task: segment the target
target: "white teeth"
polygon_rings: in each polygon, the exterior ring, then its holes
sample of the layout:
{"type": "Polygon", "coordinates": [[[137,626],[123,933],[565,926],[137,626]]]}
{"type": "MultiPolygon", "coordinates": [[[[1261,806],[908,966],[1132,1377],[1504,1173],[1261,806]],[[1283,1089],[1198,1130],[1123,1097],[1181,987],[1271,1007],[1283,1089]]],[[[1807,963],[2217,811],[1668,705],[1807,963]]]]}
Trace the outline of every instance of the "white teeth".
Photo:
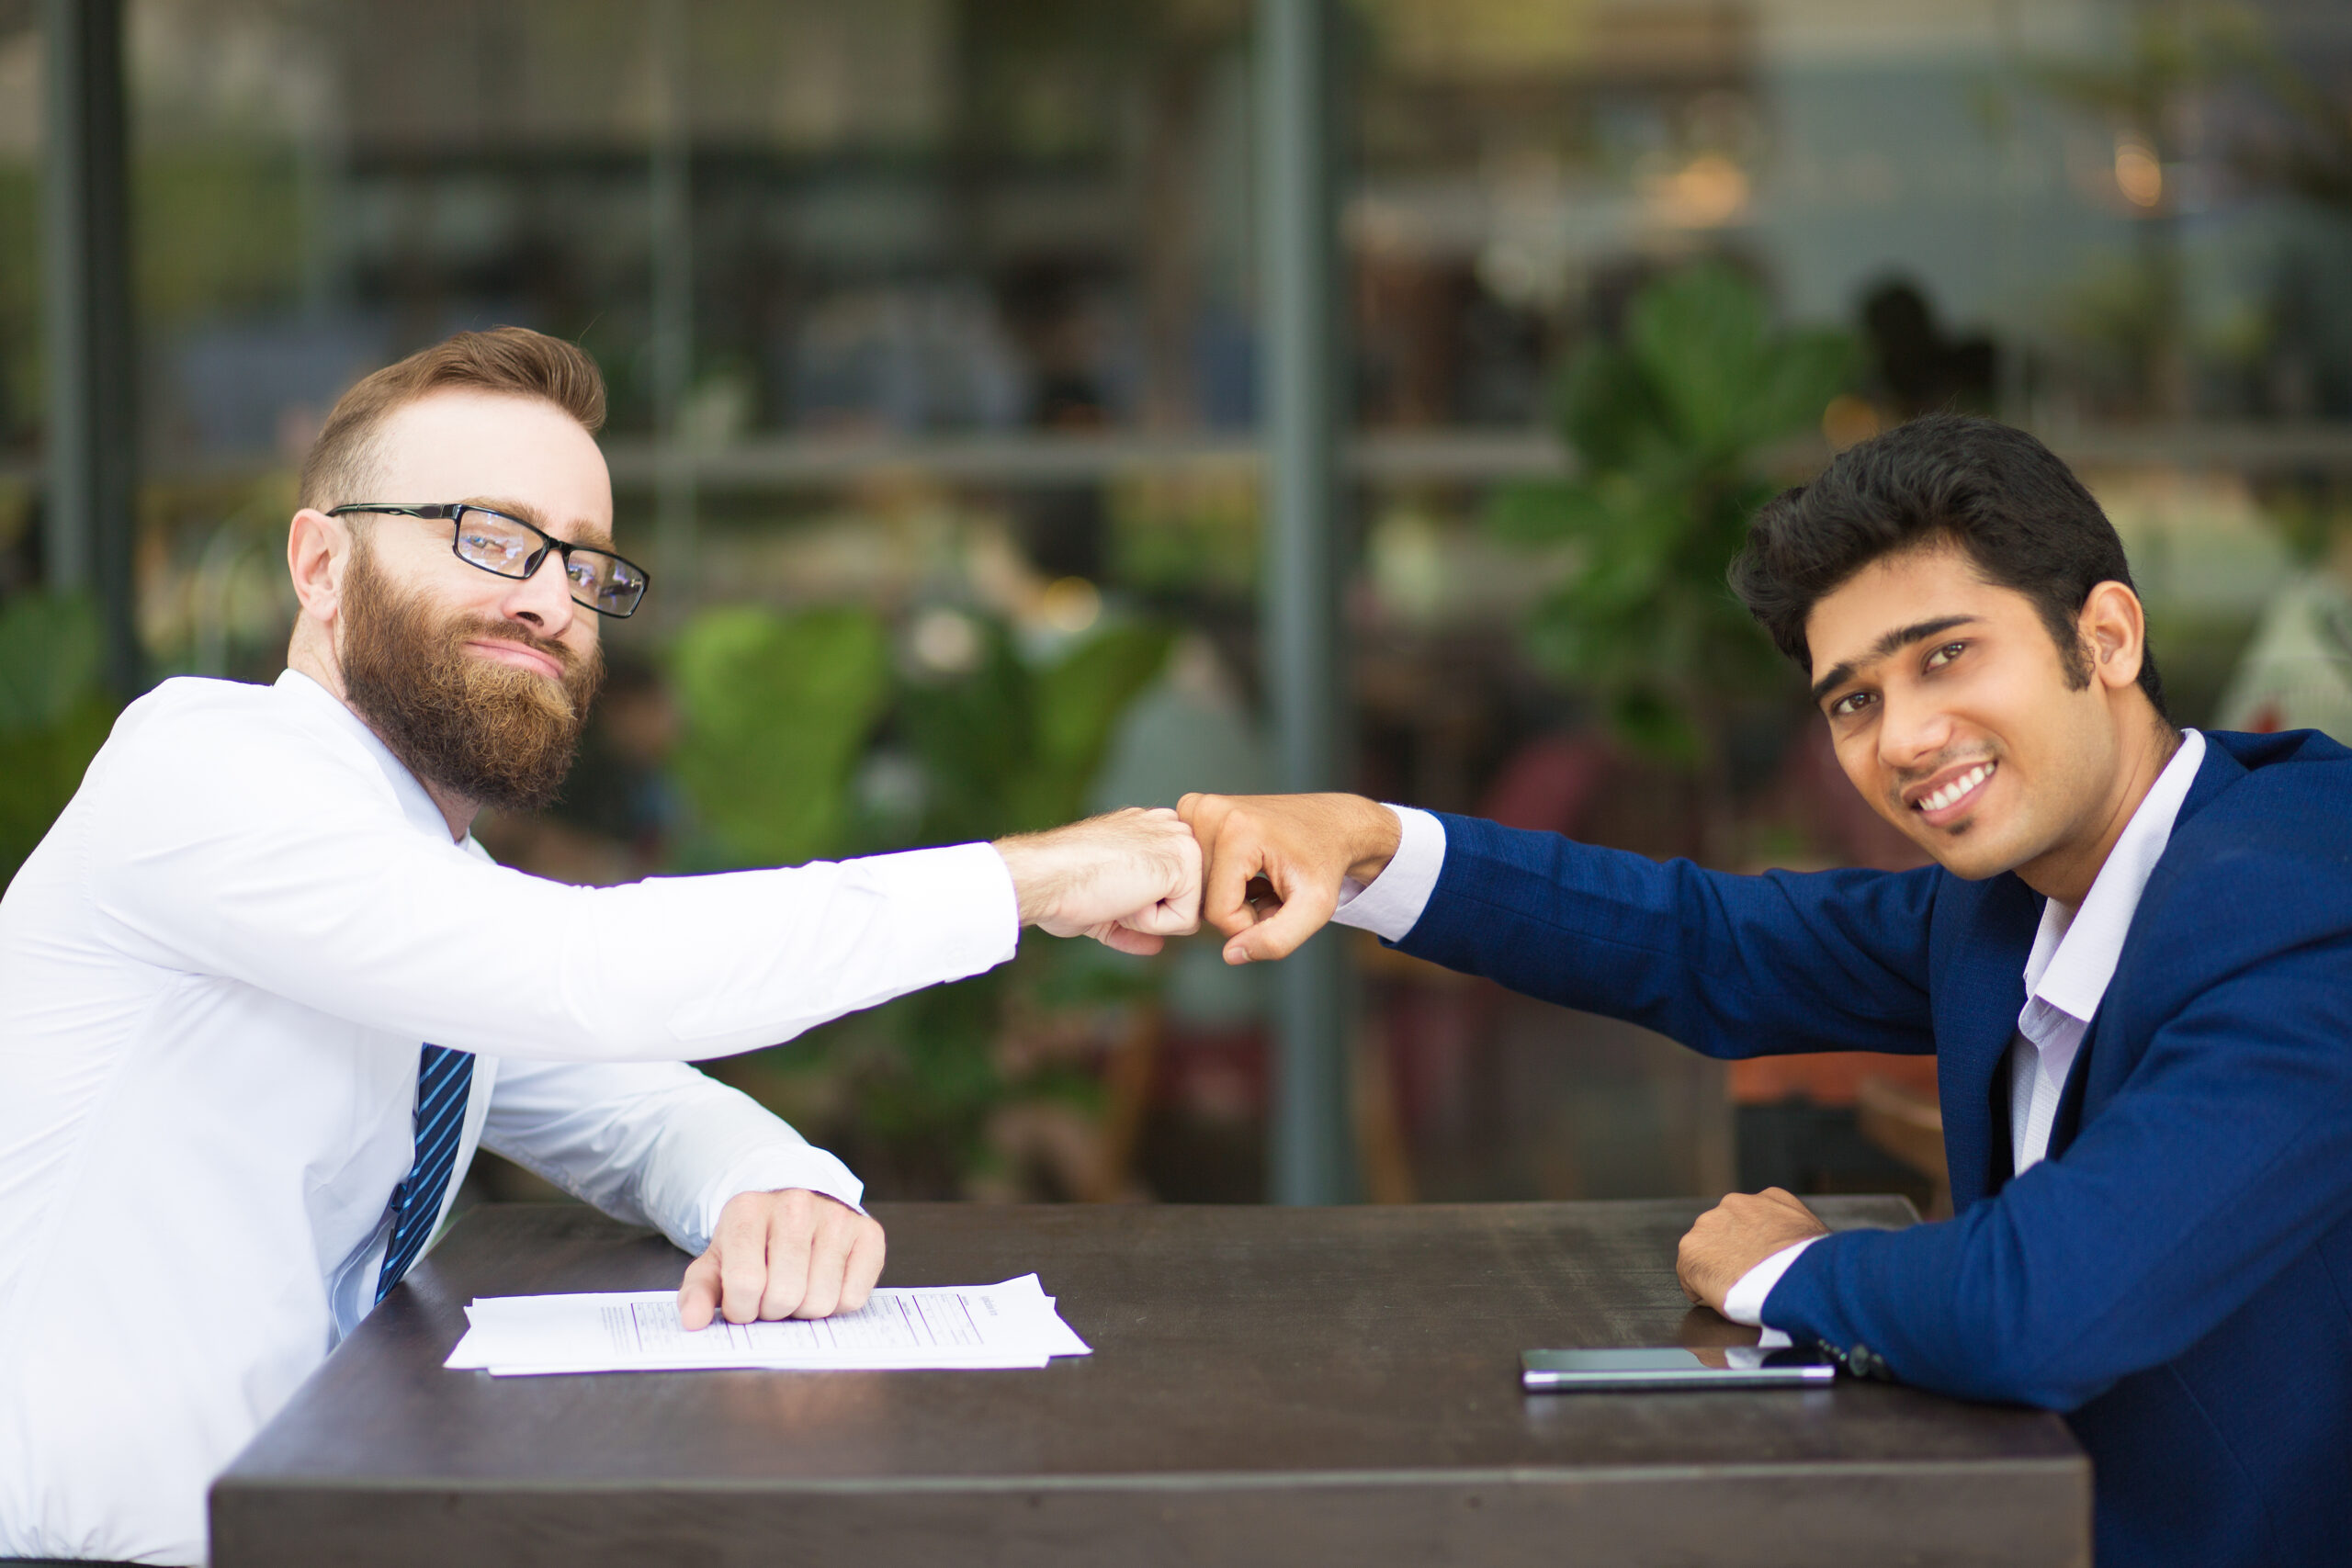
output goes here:
{"type": "Polygon", "coordinates": [[[1994,770],[1994,764],[1987,763],[1979,765],[1933,794],[1921,799],[1918,804],[1920,809],[1927,811],[1940,810],[1962,798],[1986,779],[1994,770]]]}

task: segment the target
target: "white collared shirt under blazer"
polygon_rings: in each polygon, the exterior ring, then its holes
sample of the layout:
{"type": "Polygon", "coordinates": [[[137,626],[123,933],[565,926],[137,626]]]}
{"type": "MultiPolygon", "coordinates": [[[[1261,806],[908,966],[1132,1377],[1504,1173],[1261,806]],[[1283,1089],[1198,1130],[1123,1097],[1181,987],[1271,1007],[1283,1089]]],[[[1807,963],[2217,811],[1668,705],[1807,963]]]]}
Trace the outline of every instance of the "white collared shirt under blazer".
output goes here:
{"type": "Polygon", "coordinates": [[[414,1159],[412,1111],[423,1043],[479,1054],[452,1191],[479,1143],[517,1159],[605,1209],[700,1251],[726,1200],[739,1192],[807,1187],[854,1204],[861,1186],[842,1164],[748,1099],[682,1064],[774,1044],[833,1017],[1004,962],[1018,942],[1018,906],[1002,860],[984,843],[796,868],[576,889],[496,866],[471,840],[456,844],[426,792],[340,701],[290,671],[273,686],[174,679],[127,709],[72,803],[0,899],[0,1556],[86,1556],[186,1564],[202,1560],[206,1485],[370,1307],[391,1191],[414,1159]]]}

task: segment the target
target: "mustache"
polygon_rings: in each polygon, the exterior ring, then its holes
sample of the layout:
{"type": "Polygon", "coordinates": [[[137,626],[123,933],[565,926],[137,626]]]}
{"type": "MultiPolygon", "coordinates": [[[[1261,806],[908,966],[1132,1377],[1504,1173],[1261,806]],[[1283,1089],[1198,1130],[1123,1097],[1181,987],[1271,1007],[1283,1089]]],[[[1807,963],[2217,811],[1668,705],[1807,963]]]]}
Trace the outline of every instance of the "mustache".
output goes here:
{"type": "Polygon", "coordinates": [[[1999,761],[1999,753],[1989,750],[1972,753],[1951,753],[1940,755],[1932,761],[1889,775],[1894,787],[1899,791],[1933,777],[1938,773],[1952,767],[1999,761]]]}
{"type": "Polygon", "coordinates": [[[581,656],[567,644],[535,632],[519,623],[491,616],[463,616],[454,619],[446,629],[451,646],[473,640],[502,642],[516,645],[543,654],[555,661],[566,679],[571,676],[582,663],[581,656]]]}

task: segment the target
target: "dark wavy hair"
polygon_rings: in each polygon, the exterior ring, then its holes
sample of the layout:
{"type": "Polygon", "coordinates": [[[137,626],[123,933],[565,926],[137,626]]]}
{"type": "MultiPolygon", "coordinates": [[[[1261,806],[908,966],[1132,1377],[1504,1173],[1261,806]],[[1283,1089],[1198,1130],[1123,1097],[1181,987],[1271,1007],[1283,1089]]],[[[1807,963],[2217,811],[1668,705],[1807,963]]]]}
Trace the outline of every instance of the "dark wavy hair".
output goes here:
{"type": "MultiPolygon", "coordinates": [[[[1984,579],[2032,601],[2055,642],[2069,684],[2079,690],[2091,680],[2090,660],[2078,632],[2077,616],[2094,586],[2110,581],[2132,586],[2125,553],[2112,524],[2073,472],[2033,435],[1988,419],[1939,413],[1912,421],[1846,450],[1812,483],[1788,490],[1759,509],[1729,574],[1731,586],[1781,650],[1810,673],[1813,665],[1804,626],[1817,603],[1881,557],[1927,545],[1950,544],[1962,549],[1984,579]]],[[[2162,718],[2168,715],[2154,657],[2144,652],[2137,682],[2162,718]]]]}

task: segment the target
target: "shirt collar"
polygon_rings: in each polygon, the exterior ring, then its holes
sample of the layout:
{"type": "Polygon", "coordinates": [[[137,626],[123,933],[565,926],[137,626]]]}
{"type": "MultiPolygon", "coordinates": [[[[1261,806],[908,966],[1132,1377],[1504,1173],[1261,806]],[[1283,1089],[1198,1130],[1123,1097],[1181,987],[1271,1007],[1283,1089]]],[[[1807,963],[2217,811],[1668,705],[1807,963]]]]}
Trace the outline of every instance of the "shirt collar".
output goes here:
{"type": "Polygon", "coordinates": [[[2118,962],[2144,886],[2168,843],[2173,826],[2204,757],[2206,739],[2194,728],[2184,730],[2182,742],[2132,818],[2100,869],[2078,909],[2070,909],[2056,899],[2048,899],[2025,972],[2029,1012],[2039,1004],[2087,1024],[2099,1005],[2118,962]]]}
{"type": "Polygon", "coordinates": [[[275,690],[309,712],[319,716],[357,739],[367,749],[389,782],[403,813],[412,824],[443,842],[449,842],[447,819],[414,774],[389,749],[379,736],[343,702],[308,674],[289,667],[276,680],[275,690]]]}

